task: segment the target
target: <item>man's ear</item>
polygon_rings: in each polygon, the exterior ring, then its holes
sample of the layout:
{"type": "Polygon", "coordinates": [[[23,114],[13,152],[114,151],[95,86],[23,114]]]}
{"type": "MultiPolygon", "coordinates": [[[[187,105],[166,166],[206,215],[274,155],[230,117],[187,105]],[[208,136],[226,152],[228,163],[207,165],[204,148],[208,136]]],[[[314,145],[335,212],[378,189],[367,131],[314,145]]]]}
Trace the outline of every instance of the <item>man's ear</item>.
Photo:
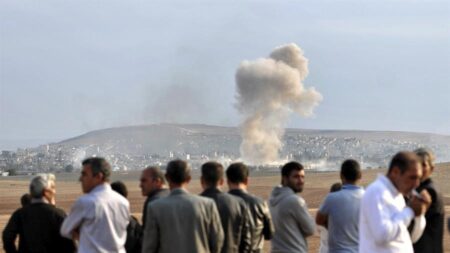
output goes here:
{"type": "Polygon", "coordinates": [[[105,181],[105,175],[101,172],[99,172],[98,174],[97,172],[97,175],[94,176],[99,179],[101,181],[105,181]]]}
{"type": "Polygon", "coordinates": [[[281,178],[281,184],[284,185],[286,184],[286,178],[287,177],[283,176],[281,178]]]}
{"type": "Polygon", "coordinates": [[[245,178],[243,182],[245,184],[243,185],[248,185],[249,179],[249,177],[245,178]]]}
{"type": "Polygon", "coordinates": [[[205,182],[203,176],[200,177],[200,182],[203,187],[205,186],[205,182]]]}
{"type": "Polygon", "coordinates": [[[220,187],[221,186],[224,184],[224,180],[225,179],[221,178],[218,183],[220,187]]]}
{"type": "Polygon", "coordinates": [[[401,172],[399,168],[398,167],[394,167],[393,169],[392,167],[391,174],[394,178],[398,178],[401,174],[401,172]]]}

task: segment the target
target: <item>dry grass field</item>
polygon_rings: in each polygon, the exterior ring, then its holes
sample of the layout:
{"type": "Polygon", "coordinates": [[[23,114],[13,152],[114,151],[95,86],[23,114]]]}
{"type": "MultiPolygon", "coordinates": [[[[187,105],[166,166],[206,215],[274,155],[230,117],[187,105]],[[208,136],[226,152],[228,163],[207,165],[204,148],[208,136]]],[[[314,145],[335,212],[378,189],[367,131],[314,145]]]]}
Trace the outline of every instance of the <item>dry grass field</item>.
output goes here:
{"type": "MultiPolygon", "coordinates": [[[[0,185],[1,198],[0,203],[0,230],[2,231],[12,212],[19,207],[19,197],[28,190],[28,184],[29,178],[23,177],[19,178],[0,178],[0,185]]],[[[308,204],[311,214],[314,215],[321,202],[327,194],[330,185],[339,181],[338,172],[307,172],[305,190],[301,194],[308,204]]],[[[68,212],[72,203],[81,193],[80,185],[76,180],[78,175],[72,174],[57,174],[57,205],[68,212]]],[[[127,185],[129,189],[129,198],[133,214],[140,218],[144,197],[141,196],[138,184],[139,172],[131,172],[126,174],[114,174],[112,180],[123,180],[127,185]]],[[[249,191],[267,200],[273,186],[279,183],[280,179],[278,173],[270,173],[254,172],[251,176],[249,191]]],[[[446,207],[446,217],[450,217],[450,164],[441,164],[436,170],[434,177],[437,186],[444,196],[446,207]]],[[[363,173],[362,185],[367,185],[376,178],[377,174],[386,172],[383,170],[366,170],[363,173]]],[[[308,239],[309,243],[309,252],[317,252],[319,245],[319,238],[317,234],[308,239]]],[[[198,179],[194,179],[190,184],[189,189],[192,193],[197,193],[201,191],[200,184],[198,179]]],[[[446,230],[444,240],[445,248],[445,252],[450,252],[450,236],[446,230]]],[[[268,253],[270,246],[268,242],[265,248],[268,253]]]]}

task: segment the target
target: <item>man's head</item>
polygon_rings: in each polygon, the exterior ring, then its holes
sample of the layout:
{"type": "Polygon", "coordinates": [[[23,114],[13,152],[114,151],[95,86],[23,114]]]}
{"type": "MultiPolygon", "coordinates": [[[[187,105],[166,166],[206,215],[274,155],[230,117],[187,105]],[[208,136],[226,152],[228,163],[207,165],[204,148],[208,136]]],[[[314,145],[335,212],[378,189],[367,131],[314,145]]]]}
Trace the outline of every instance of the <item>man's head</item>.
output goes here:
{"type": "Polygon", "coordinates": [[[282,179],[282,185],[291,188],[294,192],[298,193],[303,191],[304,182],[305,176],[304,168],[303,167],[300,163],[294,161],[286,163],[281,169],[282,179]]]}
{"type": "Polygon", "coordinates": [[[229,187],[246,188],[248,184],[248,180],[249,172],[248,167],[243,163],[238,162],[240,163],[234,163],[230,165],[229,166],[226,171],[227,181],[229,187]]]}
{"type": "Polygon", "coordinates": [[[38,199],[44,199],[50,203],[53,204],[55,203],[55,196],[56,192],[55,185],[55,178],[54,174],[40,174],[32,179],[30,183],[30,192],[31,198],[38,199]]]}
{"type": "Polygon", "coordinates": [[[352,159],[348,159],[343,162],[341,166],[341,170],[340,174],[343,184],[356,184],[361,178],[361,170],[360,165],[357,161],[352,159]]]}
{"type": "Polygon", "coordinates": [[[182,160],[172,160],[174,161],[170,161],[167,165],[166,172],[165,176],[169,184],[170,189],[176,188],[183,187],[189,183],[191,179],[190,170],[188,163],[182,160]]]}
{"type": "Polygon", "coordinates": [[[162,172],[159,167],[154,166],[150,166],[145,169],[142,172],[140,180],[140,185],[141,191],[143,196],[147,196],[149,195],[156,190],[164,188],[165,182],[164,178],[164,174],[162,172]]]}
{"type": "Polygon", "coordinates": [[[435,157],[432,151],[428,149],[422,148],[417,149],[413,152],[418,156],[420,161],[422,165],[422,176],[421,181],[428,179],[430,177],[434,170],[434,163],[435,157]]]}
{"type": "Polygon", "coordinates": [[[340,191],[342,188],[342,183],[338,182],[336,184],[335,182],[332,186],[331,184],[330,190],[330,193],[340,191]]]}
{"type": "Polygon", "coordinates": [[[124,197],[127,198],[128,194],[128,191],[126,185],[121,181],[116,181],[112,183],[111,184],[111,188],[118,193],[124,197]]]}
{"type": "Polygon", "coordinates": [[[418,157],[415,153],[403,151],[396,154],[392,159],[390,163],[387,175],[399,192],[406,196],[406,195],[410,194],[412,190],[416,188],[419,184],[422,176],[422,171],[420,162],[418,157]]]}
{"type": "Polygon", "coordinates": [[[95,157],[85,159],[82,163],[82,169],[81,174],[79,180],[82,185],[82,189],[84,193],[88,193],[97,186],[106,182],[108,182],[111,173],[111,169],[110,164],[103,158],[95,157]]]}
{"type": "Polygon", "coordinates": [[[28,206],[31,202],[31,195],[28,193],[26,193],[22,195],[20,200],[21,202],[21,206],[24,207],[28,206]]]}
{"type": "Polygon", "coordinates": [[[220,163],[212,161],[210,162],[204,163],[201,168],[201,182],[202,186],[204,189],[212,187],[218,187],[222,185],[223,185],[223,171],[224,171],[223,167],[220,163]]]}

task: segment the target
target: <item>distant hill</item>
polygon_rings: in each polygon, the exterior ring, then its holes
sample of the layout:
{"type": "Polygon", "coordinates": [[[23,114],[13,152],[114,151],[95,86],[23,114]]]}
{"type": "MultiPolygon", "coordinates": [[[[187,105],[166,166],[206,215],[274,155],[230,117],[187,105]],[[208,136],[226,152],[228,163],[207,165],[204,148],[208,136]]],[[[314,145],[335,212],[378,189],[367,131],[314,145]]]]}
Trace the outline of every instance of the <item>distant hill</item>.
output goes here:
{"type": "MultiPolygon", "coordinates": [[[[147,154],[168,154],[168,152],[183,152],[193,154],[207,154],[213,152],[238,155],[241,139],[238,127],[227,127],[196,124],[153,124],[155,125],[132,126],[111,128],[94,131],[69,139],[54,144],[68,147],[97,146],[104,152],[134,154],[138,155],[147,154]]],[[[285,145],[283,149],[285,153],[294,152],[300,148],[308,150],[313,146],[327,145],[332,148],[352,149],[345,143],[352,143],[354,151],[345,151],[356,153],[357,149],[366,148],[369,157],[371,152],[381,152],[381,148],[391,153],[399,149],[410,149],[419,146],[427,146],[437,150],[437,152],[450,157],[447,151],[439,151],[450,146],[450,136],[436,134],[389,131],[329,130],[291,129],[287,129],[284,137],[285,145]]],[[[333,151],[326,151],[328,156],[333,151]]]]}

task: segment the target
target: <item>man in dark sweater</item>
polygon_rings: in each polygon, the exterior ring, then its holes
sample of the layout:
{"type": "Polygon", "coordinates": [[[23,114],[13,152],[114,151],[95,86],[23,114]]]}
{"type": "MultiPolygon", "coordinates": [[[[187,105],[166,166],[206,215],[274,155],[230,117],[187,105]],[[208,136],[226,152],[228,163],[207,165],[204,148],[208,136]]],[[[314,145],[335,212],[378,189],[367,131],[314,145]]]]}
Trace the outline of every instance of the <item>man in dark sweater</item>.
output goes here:
{"type": "Polygon", "coordinates": [[[443,243],[444,221],[445,210],[442,195],[437,191],[431,178],[431,175],[434,169],[434,154],[429,150],[421,148],[414,152],[420,157],[422,164],[422,178],[419,186],[415,191],[420,192],[425,189],[431,197],[432,201],[428,210],[425,214],[426,224],[425,230],[419,240],[413,244],[414,252],[419,253],[443,253],[443,243]]]}
{"type": "Polygon", "coordinates": [[[250,252],[251,246],[250,219],[250,213],[245,201],[240,198],[227,193],[222,192],[220,188],[224,182],[223,178],[224,170],[222,164],[215,162],[207,162],[201,166],[201,185],[204,190],[200,195],[205,197],[212,198],[215,202],[217,206],[221,220],[222,226],[224,230],[224,244],[221,253],[235,253],[250,252]]]}
{"type": "Polygon", "coordinates": [[[44,252],[48,253],[75,252],[75,247],[73,241],[62,237],[59,232],[62,223],[66,215],[64,211],[55,207],[55,176],[52,174],[44,174],[33,178],[30,184],[30,194],[32,199],[29,205],[17,210],[12,216],[5,228],[3,232],[3,246],[6,253],[44,252]],[[18,234],[19,238],[19,249],[16,248],[15,241],[18,234]]]}
{"type": "Polygon", "coordinates": [[[251,253],[258,253],[263,252],[264,239],[268,240],[272,239],[274,232],[274,227],[269,209],[265,201],[248,193],[247,190],[249,171],[246,165],[242,163],[233,163],[226,169],[227,181],[230,190],[229,193],[243,199],[250,209],[252,242],[251,243],[251,253]]]}
{"type": "Polygon", "coordinates": [[[142,227],[145,227],[146,220],[147,208],[148,204],[160,198],[168,196],[170,192],[167,188],[165,182],[164,175],[158,167],[150,166],[145,169],[142,172],[140,180],[140,186],[142,193],[142,195],[147,197],[147,198],[144,204],[142,216],[142,227]]]}

